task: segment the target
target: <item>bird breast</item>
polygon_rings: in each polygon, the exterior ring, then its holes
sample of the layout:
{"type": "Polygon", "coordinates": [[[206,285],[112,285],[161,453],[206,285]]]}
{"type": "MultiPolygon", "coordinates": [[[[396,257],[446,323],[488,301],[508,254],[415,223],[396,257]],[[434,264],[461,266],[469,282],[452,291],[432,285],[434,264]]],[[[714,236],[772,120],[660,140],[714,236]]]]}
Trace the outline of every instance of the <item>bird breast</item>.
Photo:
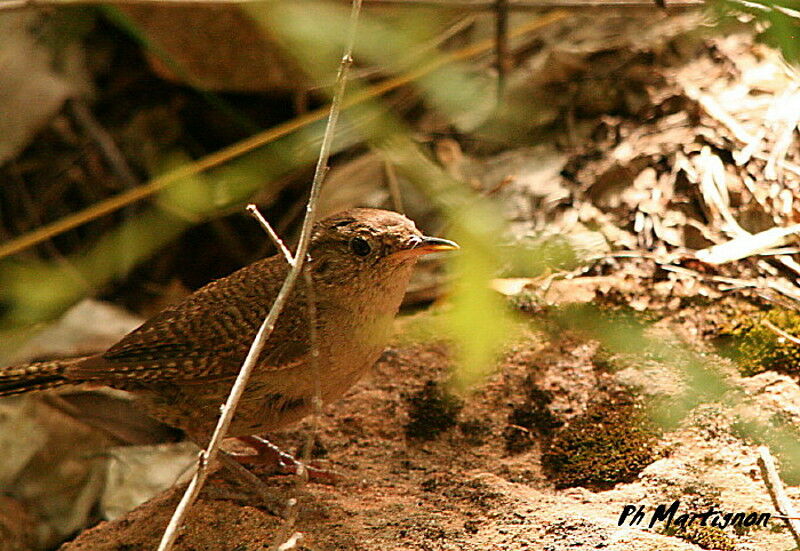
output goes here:
{"type": "Polygon", "coordinates": [[[325,401],[329,401],[341,395],[371,367],[380,355],[391,334],[393,320],[401,304],[413,268],[413,264],[394,271],[391,278],[383,279],[363,287],[358,294],[329,307],[339,308],[347,315],[325,317],[336,321],[334,326],[323,326],[319,336],[321,356],[329,359],[326,371],[322,376],[326,379],[331,392],[323,392],[325,401]]]}

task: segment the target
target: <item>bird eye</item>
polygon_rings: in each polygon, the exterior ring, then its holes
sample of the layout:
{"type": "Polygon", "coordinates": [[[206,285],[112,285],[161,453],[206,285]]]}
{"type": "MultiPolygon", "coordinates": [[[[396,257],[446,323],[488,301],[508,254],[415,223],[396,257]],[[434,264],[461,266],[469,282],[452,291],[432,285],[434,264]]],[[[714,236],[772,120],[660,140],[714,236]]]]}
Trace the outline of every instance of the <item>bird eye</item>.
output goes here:
{"type": "Polygon", "coordinates": [[[358,237],[354,237],[350,242],[350,246],[352,250],[356,255],[361,256],[365,256],[369,254],[372,250],[370,245],[365,238],[358,237]]]}

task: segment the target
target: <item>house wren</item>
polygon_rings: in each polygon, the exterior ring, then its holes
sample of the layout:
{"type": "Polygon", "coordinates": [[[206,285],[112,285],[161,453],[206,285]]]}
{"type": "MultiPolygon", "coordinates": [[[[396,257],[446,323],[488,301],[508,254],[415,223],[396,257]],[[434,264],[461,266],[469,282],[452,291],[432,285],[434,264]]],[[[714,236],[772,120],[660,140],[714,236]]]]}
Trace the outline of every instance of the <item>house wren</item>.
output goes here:
{"type": "MultiPolygon", "coordinates": [[[[257,435],[278,429],[311,413],[316,387],[325,403],[340,397],[376,361],[383,348],[418,256],[459,247],[447,240],[423,236],[409,219],[397,213],[374,209],[351,209],[324,219],[314,226],[309,248],[308,268],[313,282],[311,293],[301,277],[263,350],[230,426],[229,436],[257,435]],[[309,330],[309,295],[314,299],[317,326],[318,370],[314,370],[309,330]]],[[[148,414],[183,431],[201,446],[208,442],[224,403],[258,329],[269,310],[290,268],[282,255],[276,255],[254,263],[193,293],[180,303],[159,313],[102,354],[81,358],[43,362],[0,369],[0,396],[75,384],[104,385],[133,392],[148,414]]]]}

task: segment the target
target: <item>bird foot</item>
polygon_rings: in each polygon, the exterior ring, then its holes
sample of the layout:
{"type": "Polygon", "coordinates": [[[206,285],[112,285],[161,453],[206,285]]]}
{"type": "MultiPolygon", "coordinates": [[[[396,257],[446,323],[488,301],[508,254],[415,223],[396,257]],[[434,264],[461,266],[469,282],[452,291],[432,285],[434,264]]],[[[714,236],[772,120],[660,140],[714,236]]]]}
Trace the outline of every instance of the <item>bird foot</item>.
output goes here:
{"type": "Polygon", "coordinates": [[[249,447],[255,450],[257,454],[230,454],[241,464],[272,468],[270,474],[285,475],[295,475],[304,477],[313,482],[327,484],[334,484],[342,479],[342,475],[328,468],[318,461],[312,461],[308,463],[301,462],[291,455],[284,452],[266,439],[256,436],[246,436],[237,438],[249,447]]]}
{"type": "MultiPolygon", "coordinates": [[[[265,483],[237,460],[235,454],[221,450],[221,452],[218,456],[226,470],[240,483],[245,492],[246,498],[254,494],[259,497],[262,504],[269,512],[283,518],[287,518],[287,503],[282,502],[280,498],[275,497],[265,483]]],[[[234,498],[234,494],[222,492],[215,492],[222,497],[234,498]]]]}

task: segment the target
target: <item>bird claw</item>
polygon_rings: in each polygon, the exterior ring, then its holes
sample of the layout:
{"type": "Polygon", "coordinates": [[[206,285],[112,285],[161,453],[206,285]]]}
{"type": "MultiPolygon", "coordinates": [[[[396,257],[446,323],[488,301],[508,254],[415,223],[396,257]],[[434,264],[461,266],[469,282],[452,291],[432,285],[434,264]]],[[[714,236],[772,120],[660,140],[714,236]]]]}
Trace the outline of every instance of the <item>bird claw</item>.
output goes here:
{"type": "Polygon", "coordinates": [[[231,454],[237,461],[243,464],[272,468],[270,474],[299,476],[313,482],[328,484],[334,484],[342,479],[342,475],[330,469],[325,467],[324,463],[315,460],[308,463],[301,462],[291,455],[284,452],[266,439],[256,436],[238,437],[238,439],[257,452],[253,454],[231,454]]]}

